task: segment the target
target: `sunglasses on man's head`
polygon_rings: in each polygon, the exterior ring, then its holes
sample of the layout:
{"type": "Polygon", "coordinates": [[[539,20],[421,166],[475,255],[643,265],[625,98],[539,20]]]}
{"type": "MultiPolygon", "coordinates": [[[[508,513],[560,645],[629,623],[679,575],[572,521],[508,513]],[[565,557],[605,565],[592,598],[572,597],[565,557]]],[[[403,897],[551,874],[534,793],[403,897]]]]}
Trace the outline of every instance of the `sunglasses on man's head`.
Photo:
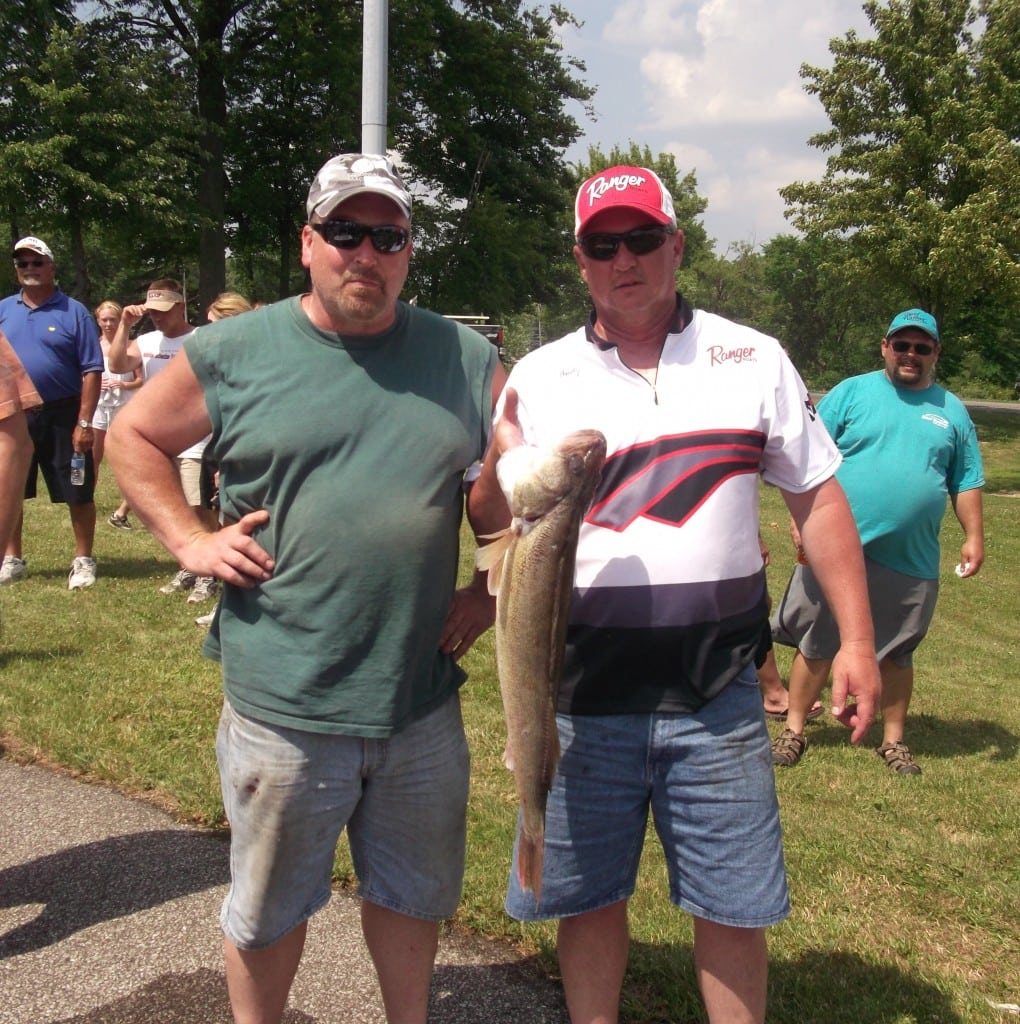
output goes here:
{"type": "Polygon", "coordinates": [[[599,232],[587,234],[578,238],[578,244],[582,251],[588,258],[598,261],[606,261],[613,258],[617,253],[622,242],[633,255],[645,255],[661,247],[669,236],[674,233],[672,229],[662,225],[651,225],[634,229],[623,233],[613,233],[599,232]]]}
{"type": "Polygon", "coordinates": [[[36,259],[14,259],[15,266],[19,269],[25,269],[29,267],[40,268],[44,266],[47,261],[41,258],[36,259]]]}
{"type": "Polygon", "coordinates": [[[923,342],[912,342],[904,340],[894,340],[889,343],[893,351],[898,354],[906,354],[912,350],[921,356],[930,356],[935,348],[932,344],[923,342]]]}
{"type": "Polygon", "coordinates": [[[409,232],[404,228],[394,225],[384,225],[370,226],[344,220],[333,220],[310,225],[329,245],[342,250],[352,250],[358,248],[366,236],[370,238],[373,248],[379,253],[390,254],[402,251],[409,242],[409,232]]]}

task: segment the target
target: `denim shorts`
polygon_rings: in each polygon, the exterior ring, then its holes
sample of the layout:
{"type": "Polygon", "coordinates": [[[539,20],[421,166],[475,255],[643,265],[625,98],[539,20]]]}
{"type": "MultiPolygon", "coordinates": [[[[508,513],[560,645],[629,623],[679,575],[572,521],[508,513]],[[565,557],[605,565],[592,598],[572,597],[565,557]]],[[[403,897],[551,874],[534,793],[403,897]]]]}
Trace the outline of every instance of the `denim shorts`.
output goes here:
{"type": "Polygon", "coordinates": [[[261,722],[239,714],[225,701],[216,742],[224,804],[231,830],[231,883],[219,919],[226,937],[240,949],[254,950],[270,946],[311,916],[329,900],[336,844],[345,825],[362,898],[419,920],[440,920],[453,915],[459,901],[464,867],[469,758],[457,694],[434,711],[386,740],[300,731],[261,722]]]}
{"type": "Polygon", "coordinates": [[[753,928],[778,923],[790,913],[770,746],[756,674],[750,666],[717,697],[694,714],[666,713],[601,716],[558,715],[562,756],[547,803],[544,867],[540,903],[517,883],[517,844],[506,901],[507,912],[519,921],[558,918],[594,911],[632,896],[650,811],[667,859],[671,902],[696,916],[723,925],[753,928]]]}

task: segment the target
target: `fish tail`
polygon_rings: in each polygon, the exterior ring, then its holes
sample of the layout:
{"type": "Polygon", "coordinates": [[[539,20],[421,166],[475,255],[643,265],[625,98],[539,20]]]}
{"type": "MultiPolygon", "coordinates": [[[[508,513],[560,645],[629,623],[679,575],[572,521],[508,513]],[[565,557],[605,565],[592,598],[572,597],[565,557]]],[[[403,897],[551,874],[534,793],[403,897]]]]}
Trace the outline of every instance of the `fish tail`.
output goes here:
{"type": "Polygon", "coordinates": [[[541,891],[544,854],[544,833],[536,837],[530,836],[522,830],[518,846],[518,861],[517,866],[518,880],[523,890],[534,893],[536,908],[539,902],[541,891]]]}

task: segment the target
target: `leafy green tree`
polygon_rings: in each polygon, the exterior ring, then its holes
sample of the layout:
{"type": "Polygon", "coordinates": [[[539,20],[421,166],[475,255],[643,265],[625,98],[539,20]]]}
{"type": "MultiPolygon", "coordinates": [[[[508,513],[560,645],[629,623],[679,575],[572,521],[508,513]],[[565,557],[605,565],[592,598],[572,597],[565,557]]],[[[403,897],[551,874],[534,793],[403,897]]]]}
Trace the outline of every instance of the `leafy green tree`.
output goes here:
{"type": "Polygon", "coordinates": [[[765,282],[763,257],[750,242],[735,243],[724,255],[703,254],[693,268],[693,281],[685,293],[690,301],[698,307],[759,329],[769,320],[769,311],[772,301],[765,282]]]}
{"type": "MultiPolygon", "coordinates": [[[[33,184],[22,191],[46,202],[41,218],[68,258],[61,262],[73,272],[72,292],[88,304],[94,299],[85,244],[92,224],[118,225],[134,239],[147,238],[146,257],[158,260],[171,246],[176,230],[187,226],[194,207],[188,202],[188,120],[182,112],[181,84],[167,68],[167,54],[140,46],[125,19],[103,18],[53,29],[32,75],[22,81],[26,106],[34,114],[31,123],[4,147],[0,179],[33,184]]],[[[129,266],[144,276],[143,258],[137,251],[129,266]]]]}
{"type": "Polygon", "coordinates": [[[889,307],[901,308],[903,301],[878,294],[870,282],[847,281],[843,272],[846,260],[847,241],[836,237],[815,235],[804,237],[787,234],[774,237],[763,247],[763,277],[770,296],[769,313],[759,326],[780,340],[803,375],[830,386],[847,376],[874,368],[880,333],[874,325],[890,318],[889,307]]]}
{"type": "MultiPolygon", "coordinates": [[[[490,314],[548,288],[544,265],[557,241],[536,228],[563,184],[562,152],[580,133],[575,121],[563,111],[567,100],[587,101],[592,91],[573,77],[574,64],[563,56],[556,31],[572,18],[556,5],[547,14],[513,0],[394,0],[390,7],[389,137],[420,200],[415,217],[417,255],[411,288],[419,291],[421,300],[440,309],[468,302],[490,314]],[[487,248],[482,262],[468,251],[479,243],[487,248]],[[519,250],[530,246],[530,262],[519,250]]],[[[360,149],[361,4],[353,0],[329,7],[300,0],[104,0],[107,4],[131,14],[140,28],[184,54],[193,79],[196,112],[203,134],[203,156],[198,168],[202,220],[200,292],[209,298],[224,285],[226,245],[231,245],[232,267],[253,282],[266,280],[267,263],[277,251],[276,287],[285,292],[300,273],[294,240],[302,220],[302,195],[315,168],[336,151],[360,149]]]]}
{"type": "Polygon", "coordinates": [[[127,15],[153,45],[169,48],[176,54],[183,54],[192,84],[193,110],[201,143],[194,160],[198,200],[202,216],[199,222],[199,301],[203,309],[226,285],[226,210],[225,145],[228,111],[226,80],[228,63],[245,58],[248,53],[231,48],[231,38],[253,7],[254,0],[101,0],[106,7],[127,15]]]}
{"type": "Polygon", "coordinates": [[[892,0],[886,5],[870,0],[863,7],[876,34],[874,39],[862,39],[852,31],[829,44],[835,59],[832,68],[802,66],[807,91],[821,100],[833,127],[811,138],[812,145],[830,153],[822,181],[794,183],[781,190],[792,222],[808,235],[845,239],[846,247],[841,269],[844,281],[872,284],[876,291],[931,310],[949,331],[978,298],[1015,309],[1020,301],[1020,220],[1016,215],[1016,181],[1020,179],[1020,145],[1018,141],[1018,6],[1015,0],[892,0]]]}
{"type": "Polygon", "coordinates": [[[586,104],[593,92],[573,74],[582,67],[564,55],[557,33],[574,18],[556,4],[546,13],[511,0],[495,4],[481,0],[404,0],[394,4],[392,31],[402,42],[391,63],[391,94],[394,98],[391,129],[394,145],[408,163],[415,188],[424,194],[416,219],[416,254],[409,283],[424,304],[453,313],[482,313],[501,318],[509,311],[553,298],[560,284],[555,270],[569,248],[562,212],[570,203],[570,181],[561,154],[581,134],[576,122],[564,109],[568,100],[586,104]]]}
{"type": "Polygon", "coordinates": [[[10,148],[33,136],[37,130],[37,119],[27,93],[31,69],[37,67],[45,53],[51,33],[73,23],[73,0],[6,0],[0,7],[0,140],[0,200],[12,243],[35,228],[43,208],[42,195],[27,187],[18,162],[10,159],[12,152],[10,148]]]}

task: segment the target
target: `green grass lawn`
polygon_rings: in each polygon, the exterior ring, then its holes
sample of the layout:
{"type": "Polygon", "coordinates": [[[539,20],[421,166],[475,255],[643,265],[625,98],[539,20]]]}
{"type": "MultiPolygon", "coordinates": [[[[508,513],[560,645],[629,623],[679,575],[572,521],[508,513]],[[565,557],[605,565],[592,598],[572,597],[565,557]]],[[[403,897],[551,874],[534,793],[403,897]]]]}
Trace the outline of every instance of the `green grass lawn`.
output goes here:
{"type": "MultiPolygon", "coordinates": [[[[770,1023],[967,1024],[1008,1020],[988,1003],[1020,1003],[1020,881],[1018,599],[1020,509],[1020,416],[976,416],[986,462],[986,565],[977,577],[963,582],[953,575],[962,534],[950,511],[944,525],[942,591],[933,629],[916,657],[916,685],[907,738],[925,773],[917,779],[893,776],[874,753],[878,726],[858,749],[849,744],[846,731],[825,717],[809,728],[811,747],[801,766],[778,774],[793,910],[788,922],[771,930],[770,1023]]],[[[183,819],[222,825],[213,743],[221,696],[217,667],[199,656],[203,632],[192,621],[205,608],[156,592],[177,567],[141,528],[125,534],[104,525],[116,498],[108,475],[100,485],[96,551],[100,579],[91,591],[71,593],[65,588],[72,542],[66,509],[37,500],[26,504],[25,547],[31,578],[0,592],[0,736],[7,757],[51,763],[159,802],[183,819]]],[[[552,925],[518,926],[501,911],[516,811],[512,779],[500,763],[504,733],[490,633],[468,654],[464,709],[473,762],[467,874],[458,923],[536,953],[555,974],[552,925]]],[[[633,943],[623,1016],[628,1024],[702,1020],[692,965],[690,920],[669,904],[662,859],[651,833],[632,910],[633,943]]],[[[784,505],[768,488],[762,498],[762,530],[772,551],[771,586],[777,599],[792,567],[784,505]]],[[[337,856],[337,883],[352,881],[344,847],[337,856]]],[[[789,665],[789,651],[779,650],[780,668],[789,665]]],[[[465,543],[465,573],[472,552],[465,543]]]]}

